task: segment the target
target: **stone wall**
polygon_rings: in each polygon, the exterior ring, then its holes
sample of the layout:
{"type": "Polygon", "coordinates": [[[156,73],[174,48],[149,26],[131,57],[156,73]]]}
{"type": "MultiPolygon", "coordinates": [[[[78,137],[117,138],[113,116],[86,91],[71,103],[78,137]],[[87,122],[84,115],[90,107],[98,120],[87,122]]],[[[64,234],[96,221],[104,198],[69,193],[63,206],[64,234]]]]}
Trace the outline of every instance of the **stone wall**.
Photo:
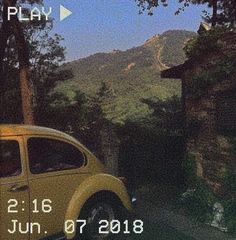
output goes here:
{"type": "Polygon", "coordinates": [[[215,47],[209,46],[198,46],[198,53],[195,48],[195,52],[196,58],[192,57],[182,64],[163,71],[160,75],[164,78],[182,78],[182,99],[185,116],[184,126],[186,143],[186,151],[189,156],[189,162],[194,156],[197,175],[207,183],[212,188],[214,192],[224,194],[227,187],[224,179],[229,171],[236,177],[236,31],[231,31],[221,35],[218,39],[215,47]]]}
{"type": "MultiPolygon", "coordinates": [[[[194,103],[190,100],[186,102],[186,107],[188,108],[188,112],[186,113],[187,127],[187,152],[192,154],[195,156],[197,169],[197,175],[202,178],[217,192],[222,192],[222,180],[227,169],[232,169],[236,170],[236,161],[235,157],[232,153],[232,147],[231,138],[226,134],[218,129],[218,117],[217,104],[218,96],[211,95],[209,98],[202,98],[194,103]]],[[[224,115],[223,111],[221,114],[224,115]]]]}
{"type": "Polygon", "coordinates": [[[107,168],[108,172],[116,176],[118,176],[119,154],[120,142],[118,137],[116,133],[116,128],[110,123],[104,123],[100,131],[101,145],[102,156],[103,162],[107,168]]]}
{"type": "MultiPolygon", "coordinates": [[[[233,132],[236,132],[236,79],[230,80],[232,81],[225,80],[220,83],[216,84],[207,90],[206,94],[200,97],[196,98],[186,91],[185,99],[186,121],[187,131],[186,129],[187,139],[187,152],[194,155],[196,161],[197,173],[198,176],[206,181],[213,190],[215,192],[221,194],[225,194],[224,181],[224,177],[228,168],[236,173],[236,156],[232,152],[233,147],[232,142],[233,132]],[[221,106],[223,102],[229,106],[221,106]]],[[[188,87],[191,76],[202,70],[198,65],[192,72],[186,72],[183,84],[188,87]]]]}

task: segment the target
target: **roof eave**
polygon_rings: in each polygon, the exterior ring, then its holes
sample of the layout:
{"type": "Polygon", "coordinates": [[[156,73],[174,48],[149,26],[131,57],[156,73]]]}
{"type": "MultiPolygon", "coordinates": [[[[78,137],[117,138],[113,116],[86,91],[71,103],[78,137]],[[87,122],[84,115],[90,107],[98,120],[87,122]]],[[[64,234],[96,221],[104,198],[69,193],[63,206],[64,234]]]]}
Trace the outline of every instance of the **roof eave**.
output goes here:
{"type": "Polygon", "coordinates": [[[171,68],[161,71],[161,78],[170,78],[181,79],[183,74],[184,73],[186,69],[186,65],[184,64],[180,64],[182,65],[175,66],[171,68]]]}

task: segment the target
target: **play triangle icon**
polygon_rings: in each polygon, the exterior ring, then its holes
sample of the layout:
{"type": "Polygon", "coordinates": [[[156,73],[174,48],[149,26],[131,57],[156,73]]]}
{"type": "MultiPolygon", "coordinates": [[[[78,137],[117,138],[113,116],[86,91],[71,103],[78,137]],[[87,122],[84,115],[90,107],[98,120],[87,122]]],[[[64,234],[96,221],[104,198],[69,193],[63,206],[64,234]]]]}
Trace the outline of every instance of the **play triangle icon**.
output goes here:
{"type": "Polygon", "coordinates": [[[66,18],[70,16],[72,13],[69,9],[66,8],[62,5],[60,5],[60,21],[62,21],[66,18]]]}

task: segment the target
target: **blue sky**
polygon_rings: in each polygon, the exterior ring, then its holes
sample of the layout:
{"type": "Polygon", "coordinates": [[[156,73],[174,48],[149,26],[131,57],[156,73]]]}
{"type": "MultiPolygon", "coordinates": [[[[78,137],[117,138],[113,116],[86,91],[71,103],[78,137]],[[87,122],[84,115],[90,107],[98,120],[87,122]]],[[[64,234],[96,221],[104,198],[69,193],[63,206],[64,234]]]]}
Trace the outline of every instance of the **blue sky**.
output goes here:
{"type": "Polygon", "coordinates": [[[52,6],[54,10],[53,16],[55,19],[54,32],[61,34],[65,39],[64,44],[67,48],[67,60],[73,60],[93,54],[97,52],[108,52],[117,49],[123,50],[143,44],[144,41],[156,34],[172,29],[183,29],[195,31],[197,30],[202,19],[201,18],[203,7],[192,6],[187,8],[181,15],[175,16],[174,14],[179,5],[177,4],[175,0],[171,0],[167,8],[160,7],[154,11],[154,15],[150,17],[146,14],[138,15],[139,10],[134,0],[49,0],[45,0],[45,7],[52,6]],[[62,22],[59,21],[59,5],[62,4],[74,13],[62,22]]]}

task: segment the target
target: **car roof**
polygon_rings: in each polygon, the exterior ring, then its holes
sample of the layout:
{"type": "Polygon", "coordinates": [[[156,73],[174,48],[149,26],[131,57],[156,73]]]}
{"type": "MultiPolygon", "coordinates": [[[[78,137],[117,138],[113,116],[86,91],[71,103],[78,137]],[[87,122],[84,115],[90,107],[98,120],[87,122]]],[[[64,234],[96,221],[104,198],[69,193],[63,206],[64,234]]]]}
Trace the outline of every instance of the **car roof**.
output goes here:
{"type": "Polygon", "coordinates": [[[93,155],[91,151],[85,147],[82,143],[73,137],[67,134],[57,130],[50,128],[38,126],[31,125],[15,124],[0,124],[0,137],[20,136],[25,135],[37,135],[52,136],[60,138],[63,138],[76,144],[79,145],[88,152],[92,155],[93,155]]]}
{"type": "Polygon", "coordinates": [[[10,136],[29,135],[48,135],[52,136],[63,137],[71,140],[75,140],[74,138],[64,133],[54,129],[44,127],[28,125],[12,124],[0,124],[0,136],[10,136]]]}

